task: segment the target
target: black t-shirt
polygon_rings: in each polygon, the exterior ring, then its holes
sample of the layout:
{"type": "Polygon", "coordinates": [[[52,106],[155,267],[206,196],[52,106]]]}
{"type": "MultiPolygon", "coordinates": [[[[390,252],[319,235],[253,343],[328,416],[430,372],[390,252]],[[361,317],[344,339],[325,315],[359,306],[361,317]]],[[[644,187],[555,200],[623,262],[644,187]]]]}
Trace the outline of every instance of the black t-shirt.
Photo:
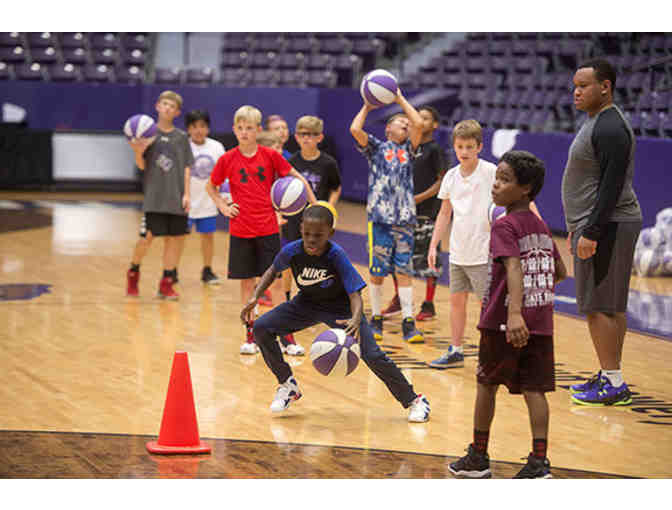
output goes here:
{"type": "MultiPolygon", "coordinates": [[[[414,192],[416,195],[426,190],[434,184],[436,180],[444,175],[447,169],[443,150],[436,141],[432,140],[418,146],[413,166],[414,192]]],[[[416,216],[426,216],[435,219],[440,208],[440,200],[434,196],[416,205],[416,216]]]]}
{"type": "Polygon", "coordinates": [[[331,156],[322,151],[317,159],[310,161],[304,159],[299,151],[289,159],[289,163],[304,176],[310,184],[315,195],[318,200],[328,200],[330,193],[341,185],[340,171],[336,160],[331,156]]]}

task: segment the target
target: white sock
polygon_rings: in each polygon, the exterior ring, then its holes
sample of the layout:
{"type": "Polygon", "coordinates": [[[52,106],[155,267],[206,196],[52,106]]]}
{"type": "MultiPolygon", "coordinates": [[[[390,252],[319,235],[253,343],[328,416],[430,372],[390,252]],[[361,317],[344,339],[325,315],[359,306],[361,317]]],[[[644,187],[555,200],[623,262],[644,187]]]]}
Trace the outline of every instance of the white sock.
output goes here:
{"type": "Polygon", "coordinates": [[[401,307],[402,312],[402,316],[404,319],[413,316],[413,290],[412,286],[404,287],[399,286],[398,291],[401,307]]]}
{"type": "Polygon", "coordinates": [[[370,283],[369,288],[369,294],[371,305],[372,311],[372,315],[375,316],[381,315],[382,300],[383,286],[370,283]]]}
{"type": "Polygon", "coordinates": [[[620,370],[602,370],[603,375],[608,378],[613,387],[617,388],[621,386],[624,382],[622,375],[622,371],[620,370]]]}

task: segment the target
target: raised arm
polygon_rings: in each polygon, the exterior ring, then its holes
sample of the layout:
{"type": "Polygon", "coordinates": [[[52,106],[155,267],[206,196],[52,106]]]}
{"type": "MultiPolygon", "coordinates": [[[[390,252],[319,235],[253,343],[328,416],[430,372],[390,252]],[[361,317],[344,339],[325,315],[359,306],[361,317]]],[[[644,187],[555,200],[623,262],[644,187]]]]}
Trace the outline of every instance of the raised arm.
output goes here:
{"type": "Polygon", "coordinates": [[[362,107],[353,120],[350,127],[350,133],[361,147],[366,147],[368,144],[368,134],[363,129],[367,117],[369,112],[375,108],[367,103],[364,103],[362,107]]]}
{"type": "Polygon", "coordinates": [[[409,139],[413,149],[416,149],[420,143],[422,135],[422,118],[419,113],[405,98],[399,88],[395,102],[397,102],[409,120],[409,139]]]}

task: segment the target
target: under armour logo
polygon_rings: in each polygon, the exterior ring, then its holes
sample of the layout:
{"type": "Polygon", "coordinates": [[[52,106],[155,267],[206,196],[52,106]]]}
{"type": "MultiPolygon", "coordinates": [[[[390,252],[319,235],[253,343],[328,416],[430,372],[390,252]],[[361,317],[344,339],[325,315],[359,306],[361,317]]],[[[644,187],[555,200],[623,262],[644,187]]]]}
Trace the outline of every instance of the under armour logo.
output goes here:
{"type": "Polygon", "coordinates": [[[394,149],[389,149],[385,151],[384,156],[387,161],[390,162],[394,160],[396,155],[401,164],[407,163],[408,158],[405,150],[401,149],[397,149],[396,154],[394,149]]]}
{"type": "Polygon", "coordinates": [[[241,175],[240,183],[247,183],[248,181],[248,175],[244,167],[239,170],[239,172],[241,175]]]}
{"type": "Polygon", "coordinates": [[[265,168],[261,166],[256,167],[258,171],[257,175],[260,181],[264,181],[266,177],[265,176],[264,174],[265,168]]]}

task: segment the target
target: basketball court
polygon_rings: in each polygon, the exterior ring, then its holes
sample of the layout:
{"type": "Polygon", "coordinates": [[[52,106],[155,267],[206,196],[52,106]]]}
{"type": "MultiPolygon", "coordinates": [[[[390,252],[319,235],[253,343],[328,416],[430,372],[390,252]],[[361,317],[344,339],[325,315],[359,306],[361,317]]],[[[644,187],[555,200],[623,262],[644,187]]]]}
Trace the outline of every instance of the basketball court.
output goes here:
{"type": "MultiPolygon", "coordinates": [[[[288,358],[305,396],[280,416],[268,411],[277,384],[260,355],[239,355],[245,333],[239,319],[239,284],[225,279],[229,233],[216,231],[214,272],[223,280],[221,286],[203,286],[200,280],[201,264],[200,241],[195,233],[188,237],[179,271],[180,301],[169,302],[156,299],[162,247],[155,241],[141,267],[140,298],[125,297],[125,279],[141,216],[141,195],[4,193],[0,193],[0,340],[5,350],[0,362],[0,478],[453,478],[447,469],[472,440],[478,308],[472,298],[468,310],[465,367],[440,371],[426,365],[445,350],[449,342],[448,286],[437,288],[437,319],[417,324],[426,334],[425,344],[403,343],[399,317],[386,321],[382,346],[420,393],[426,394],[431,404],[431,420],[424,424],[408,423],[407,414],[363,363],[347,378],[324,377],[312,367],[309,356],[288,358]],[[212,446],[212,454],[198,457],[148,455],[144,444],[158,436],[174,352],[188,351],[200,437],[212,446]]],[[[557,289],[555,323],[556,391],[548,395],[551,411],[549,454],[554,478],[669,478],[672,473],[672,382],[669,367],[672,351],[672,281],[632,277],[623,373],[635,393],[632,406],[613,408],[580,407],[570,402],[568,386],[589,377],[598,367],[585,320],[576,314],[572,279],[557,289]]],[[[500,388],[489,448],[494,478],[510,478],[521,468],[532,444],[524,400],[500,388]]],[[[344,247],[366,281],[365,239],[366,217],[363,204],[342,203],[336,241],[344,247]]],[[[297,341],[307,348],[326,325],[296,334],[297,341]]],[[[416,306],[424,295],[424,281],[414,280],[416,306]]],[[[386,302],[392,294],[392,282],[386,280],[386,302]]],[[[565,258],[569,262],[563,241],[557,240],[565,258]]]]}

